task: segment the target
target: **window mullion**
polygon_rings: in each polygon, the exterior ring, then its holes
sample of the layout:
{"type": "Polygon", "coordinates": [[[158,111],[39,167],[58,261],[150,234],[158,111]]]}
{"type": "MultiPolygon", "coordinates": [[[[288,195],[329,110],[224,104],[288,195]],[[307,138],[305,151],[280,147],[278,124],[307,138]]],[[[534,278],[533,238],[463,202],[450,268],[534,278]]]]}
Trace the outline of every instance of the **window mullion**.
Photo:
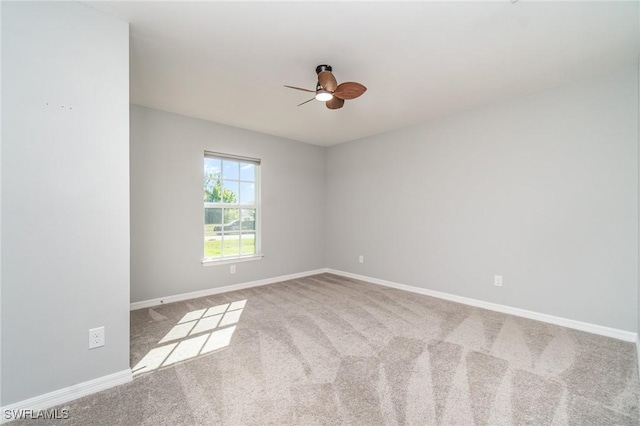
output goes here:
{"type": "Polygon", "coordinates": [[[223,207],[222,210],[222,224],[223,228],[221,234],[221,257],[224,258],[225,256],[224,249],[225,237],[226,235],[225,234],[224,225],[226,221],[225,220],[225,215],[226,207],[223,207]]]}

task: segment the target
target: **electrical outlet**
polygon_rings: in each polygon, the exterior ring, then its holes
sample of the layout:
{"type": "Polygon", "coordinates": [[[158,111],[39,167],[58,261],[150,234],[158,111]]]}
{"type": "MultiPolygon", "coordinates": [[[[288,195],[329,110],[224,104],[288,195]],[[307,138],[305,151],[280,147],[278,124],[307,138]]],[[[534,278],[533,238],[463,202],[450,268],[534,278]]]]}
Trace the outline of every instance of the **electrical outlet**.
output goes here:
{"type": "Polygon", "coordinates": [[[235,274],[236,272],[236,265],[231,265],[230,268],[230,272],[231,274],[235,274]]]}
{"type": "Polygon", "coordinates": [[[105,344],[105,327],[101,327],[97,328],[89,329],[89,349],[92,349],[104,346],[105,344]]]}
{"type": "Polygon", "coordinates": [[[500,275],[495,275],[494,278],[494,286],[502,287],[503,285],[503,277],[500,275]]]}
{"type": "Polygon", "coordinates": [[[364,257],[365,256],[361,255],[359,257],[359,263],[364,263],[364,257]]]}

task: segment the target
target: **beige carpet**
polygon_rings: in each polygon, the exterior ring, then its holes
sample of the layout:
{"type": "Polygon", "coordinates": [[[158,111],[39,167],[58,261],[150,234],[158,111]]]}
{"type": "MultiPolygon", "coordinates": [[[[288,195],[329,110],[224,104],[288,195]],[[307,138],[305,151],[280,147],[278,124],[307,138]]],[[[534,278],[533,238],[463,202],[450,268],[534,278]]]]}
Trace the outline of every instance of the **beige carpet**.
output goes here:
{"type": "Polygon", "coordinates": [[[134,382],[66,404],[71,418],[54,424],[95,425],[262,425],[267,424],[446,425],[564,425],[639,424],[640,388],[634,344],[327,274],[131,312],[131,362],[135,375],[134,382]]]}

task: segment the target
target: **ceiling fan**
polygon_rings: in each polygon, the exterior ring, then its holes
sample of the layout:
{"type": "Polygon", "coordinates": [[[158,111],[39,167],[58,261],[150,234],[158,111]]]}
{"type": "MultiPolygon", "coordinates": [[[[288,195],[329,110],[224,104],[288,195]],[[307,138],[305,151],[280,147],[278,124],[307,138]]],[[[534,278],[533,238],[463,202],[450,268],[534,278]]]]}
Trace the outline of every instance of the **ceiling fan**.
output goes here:
{"type": "Polygon", "coordinates": [[[315,97],[308,100],[298,105],[300,106],[309,102],[315,99],[319,101],[324,101],[328,109],[338,109],[343,107],[345,100],[349,100],[354,99],[362,95],[368,89],[363,85],[356,82],[346,82],[338,85],[336,80],[332,73],[332,67],[329,65],[317,65],[316,70],[318,78],[315,91],[293,86],[285,85],[285,87],[312,93],[315,93],[315,97]]]}

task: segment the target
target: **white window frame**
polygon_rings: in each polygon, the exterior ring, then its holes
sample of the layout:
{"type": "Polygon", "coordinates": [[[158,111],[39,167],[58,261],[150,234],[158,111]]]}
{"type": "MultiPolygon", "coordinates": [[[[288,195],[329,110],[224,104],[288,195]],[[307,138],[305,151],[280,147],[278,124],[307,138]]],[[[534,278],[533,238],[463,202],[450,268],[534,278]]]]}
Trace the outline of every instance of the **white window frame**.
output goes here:
{"type": "MultiPolygon", "coordinates": [[[[204,246],[202,254],[202,262],[203,266],[208,266],[225,264],[256,260],[260,260],[263,256],[261,249],[261,218],[262,214],[260,198],[261,190],[261,159],[238,156],[209,151],[205,151],[203,158],[213,158],[221,160],[230,160],[242,163],[251,163],[255,165],[255,175],[254,179],[255,191],[255,200],[254,204],[241,204],[239,199],[237,203],[209,202],[203,202],[203,213],[208,208],[239,209],[240,212],[244,209],[255,209],[255,253],[224,256],[209,258],[204,257],[204,246]]],[[[202,220],[203,238],[204,236],[205,218],[202,214],[202,220]]],[[[240,185],[243,182],[239,176],[238,181],[240,185]]],[[[202,183],[205,178],[203,169],[202,183]]],[[[239,220],[242,221],[241,213],[240,214],[239,220]]]]}

